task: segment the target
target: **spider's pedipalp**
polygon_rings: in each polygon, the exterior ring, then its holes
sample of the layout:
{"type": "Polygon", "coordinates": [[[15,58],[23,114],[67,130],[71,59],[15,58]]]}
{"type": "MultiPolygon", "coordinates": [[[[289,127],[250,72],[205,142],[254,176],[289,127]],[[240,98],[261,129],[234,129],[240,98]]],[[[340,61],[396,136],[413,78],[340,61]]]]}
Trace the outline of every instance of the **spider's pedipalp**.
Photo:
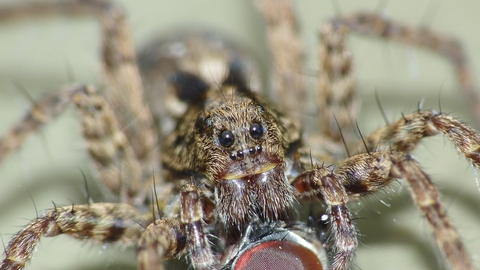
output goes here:
{"type": "Polygon", "coordinates": [[[162,269],[162,261],[166,259],[172,259],[180,255],[185,252],[186,237],[185,229],[178,219],[160,219],[150,224],[142,235],[138,244],[137,258],[139,269],[144,270],[162,269]]]}
{"type": "Polygon", "coordinates": [[[182,187],[181,193],[182,207],[180,217],[181,224],[185,227],[185,232],[187,240],[187,250],[193,267],[200,269],[207,269],[212,267],[216,262],[210,243],[207,237],[208,235],[203,219],[204,212],[203,211],[203,206],[201,192],[199,188],[191,184],[187,184],[182,187]]]}

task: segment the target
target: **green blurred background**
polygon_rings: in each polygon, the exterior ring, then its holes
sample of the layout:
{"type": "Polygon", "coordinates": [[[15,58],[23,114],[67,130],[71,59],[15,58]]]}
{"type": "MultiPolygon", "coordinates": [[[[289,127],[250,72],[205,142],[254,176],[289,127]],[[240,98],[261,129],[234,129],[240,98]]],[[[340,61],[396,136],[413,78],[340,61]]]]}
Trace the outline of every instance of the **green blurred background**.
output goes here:
{"type": "MultiPolygon", "coordinates": [[[[45,92],[53,91],[70,80],[87,83],[94,83],[100,80],[98,60],[99,33],[94,21],[90,20],[55,17],[41,20],[8,23],[0,26],[0,134],[21,118],[31,103],[19,89],[20,84],[34,99],[45,92]]],[[[11,155],[0,167],[0,233],[5,243],[25,224],[36,215],[30,195],[39,211],[52,207],[52,201],[59,205],[64,205],[85,203],[84,186],[80,169],[86,173],[90,186],[94,186],[87,156],[83,149],[78,118],[72,107],[56,121],[27,142],[18,153],[11,155]]],[[[442,109],[467,122],[472,121],[459,93],[449,65],[445,61],[425,52],[386,42],[355,37],[351,39],[363,108],[357,119],[364,133],[384,124],[374,96],[376,90],[390,120],[400,117],[400,113],[413,111],[421,99],[425,98],[425,108],[437,108],[440,89],[442,109]]],[[[360,244],[354,269],[446,269],[433,243],[430,231],[401,185],[397,184],[386,191],[358,203],[350,204],[360,231],[360,244]]],[[[336,1],[322,1],[302,0],[296,8],[303,28],[302,35],[309,63],[307,70],[315,71],[316,65],[315,49],[318,28],[339,11],[343,13],[362,10],[372,11],[381,6],[382,13],[396,20],[413,25],[428,25],[435,30],[458,37],[463,41],[469,53],[476,74],[480,75],[480,37],[477,33],[480,25],[480,2],[475,0],[413,1],[336,1]]],[[[189,25],[201,26],[227,33],[253,54],[262,69],[268,68],[263,26],[251,2],[238,0],[158,1],[149,0],[129,1],[119,1],[128,11],[137,48],[164,34],[189,25]]],[[[414,154],[436,183],[443,195],[442,200],[471,253],[476,266],[480,268],[480,193],[476,173],[447,141],[439,136],[425,141],[414,154]]],[[[119,247],[102,246],[79,242],[63,236],[52,239],[43,239],[28,269],[135,269],[134,253],[119,247]]],[[[16,2],[0,0],[0,5],[16,2]]],[[[98,191],[91,187],[94,196],[99,197],[98,191]]]]}

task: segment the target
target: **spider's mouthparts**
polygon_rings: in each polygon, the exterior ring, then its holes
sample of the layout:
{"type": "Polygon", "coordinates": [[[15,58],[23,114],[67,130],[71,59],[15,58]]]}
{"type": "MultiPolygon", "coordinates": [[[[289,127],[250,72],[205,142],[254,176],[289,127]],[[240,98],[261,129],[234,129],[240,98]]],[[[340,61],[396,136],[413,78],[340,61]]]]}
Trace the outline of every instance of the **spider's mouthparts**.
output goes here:
{"type": "Polygon", "coordinates": [[[272,222],[280,220],[284,221],[289,220],[290,210],[295,200],[292,187],[289,183],[284,173],[285,169],[284,166],[272,163],[266,163],[261,167],[265,169],[271,166],[275,166],[271,169],[257,174],[251,174],[242,178],[233,179],[226,181],[221,181],[217,183],[216,188],[217,215],[226,228],[227,232],[231,233],[238,232],[242,234],[248,224],[254,220],[259,220],[262,222],[272,222]]]}
{"type": "Polygon", "coordinates": [[[238,179],[246,177],[263,173],[271,170],[278,166],[278,164],[272,163],[265,163],[267,164],[263,164],[260,166],[253,166],[249,169],[243,169],[242,166],[238,166],[239,168],[235,170],[231,171],[231,173],[227,174],[223,179],[227,180],[231,180],[238,179]]]}
{"type": "Polygon", "coordinates": [[[222,180],[233,180],[247,178],[251,176],[259,175],[273,170],[278,167],[284,163],[282,157],[274,153],[268,153],[264,152],[259,155],[252,156],[248,156],[241,160],[235,160],[230,162],[224,167],[225,169],[222,174],[217,175],[217,179],[222,180]]]}

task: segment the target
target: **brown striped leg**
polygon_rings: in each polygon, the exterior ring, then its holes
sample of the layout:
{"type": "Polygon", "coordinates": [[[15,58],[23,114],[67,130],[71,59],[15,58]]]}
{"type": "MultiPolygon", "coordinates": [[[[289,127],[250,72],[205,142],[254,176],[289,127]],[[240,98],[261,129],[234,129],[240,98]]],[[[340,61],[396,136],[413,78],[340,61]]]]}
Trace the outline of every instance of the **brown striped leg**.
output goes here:
{"type": "MultiPolygon", "coordinates": [[[[317,83],[318,87],[320,125],[324,133],[336,141],[341,141],[340,129],[344,136],[348,136],[347,142],[352,134],[352,119],[359,110],[359,101],[356,97],[352,66],[352,58],[346,44],[346,35],[352,33],[381,38],[429,50],[449,60],[454,68],[460,85],[460,89],[476,119],[480,119],[480,101],[472,73],[465,51],[458,40],[423,28],[405,26],[396,22],[390,21],[378,14],[364,14],[336,17],[320,31],[319,59],[320,67],[317,83]]],[[[480,126],[478,121],[476,126],[480,126]]]]}
{"type": "MultiPolygon", "coordinates": [[[[5,6],[0,9],[0,22],[21,19],[41,18],[51,16],[77,16],[97,19],[101,28],[103,41],[101,51],[104,76],[105,90],[103,94],[107,103],[111,106],[113,112],[127,138],[127,142],[132,148],[136,158],[140,162],[142,178],[135,178],[129,179],[133,186],[145,186],[145,182],[151,183],[152,172],[159,173],[160,169],[159,157],[160,153],[150,112],[143,99],[143,89],[136,62],[135,52],[130,34],[130,30],[123,10],[107,0],[71,0],[69,1],[26,3],[5,6]],[[144,182],[135,183],[133,182],[144,180],[144,182]]],[[[130,198],[136,196],[130,194],[130,198]]]]}
{"type": "MultiPolygon", "coordinates": [[[[348,136],[352,136],[352,115],[356,115],[359,110],[360,104],[355,91],[356,84],[353,72],[351,53],[348,50],[346,43],[346,29],[334,27],[335,25],[328,24],[321,29],[318,53],[320,67],[318,73],[317,86],[318,96],[317,103],[319,122],[323,134],[337,143],[341,143],[341,135],[348,136]]],[[[347,141],[352,138],[346,137],[347,141]]]]}
{"type": "MultiPolygon", "coordinates": [[[[402,152],[411,152],[418,144],[422,138],[439,134],[443,134],[450,140],[457,150],[463,154],[476,168],[480,168],[480,134],[472,128],[449,115],[431,111],[419,111],[406,115],[397,121],[385,127],[380,128],[368,136],[364,138],[368,149],[371,151],[387,149],[391,149],[402,152]]],[[[355,148],[361,152],[365,151],[365,147],[362,143],[355,148]]]]}
{"type": "Polygon", "coordinates": [[[80,240],[92,240],[101,243],[108,243],[113,242],[128,246],[132,246],[136,244],[144,230],[145,226],[149,223],[146,217],[138,212],[135,208],[127,204],[98,203],[89,205],[75,205],[55,208],[47,211],[40,217],[32,221],[13,237],[5,249],[5,257],[0,266],[0,270],[12,270],[23,269],[25,265],[31,258],[36,246],[42,237],[52,237],[62,234],[66,234],[80,240]]]}
{"type": "Polygon", "coordinates": [[[87,88],[84,92],[76,96],[74,100],[81,114],[81,120],[83,128],[83,135],[86,141],[87,150],[94,161],[99,174],[99,178],[113,195],[118,196],[122,202],[143,204],[143,200],[137,200],[143,197],[144,186],[140,185],[142,176],[141,165],[136,158],[132,147],[117,120],[111,108],[99,94],[97,94],[93,88],[87,88]]]}
{"type": "Polygon", "coordinates": [[[156,221],[148,226],[144,233],[142,235],[138,244],[137,260],[139,265],[139,269],[144,270],[159,270],[164,269],[162,265],[164,259],[172,259],[185,253],[186,236],[184,228],[178,219],[169,219],[165,218],[156,221]]]}
{"type": "Polygon", "coordinates": [[[337,175],[330,169],[325,167],[321,167],[304,172],[298,176],[292,184],[299,194],[300,197],[307,196],[317,196],[328,204],[327,213],[330,217],[330,224],[333,235],[333,242],[334,240],[333,250],[335,254],[332,264],[333,270],[342,270],[347,269],[354,257],[356,248],[358,244],[356,228],[350,216],[350,213],[346,205],[349,199],[346,191],[339,180],[337,175]]]}
{"type": "MultiPolygon", "coordinates": [[[[453,67],[459,83],[461,93],[464,97],[473,115],[480,121],[480,100],[478,94],[479,93],[474,81],[475,80],[467,55],[460,41],[454,38],[433,31],[427,28],[415,26],[406,26],[397,22],[391,21],[379,14],[369,13],[360,13],[347,16],[337,17],[331,21],[330,27],[339,32],[344,33],[352,33],[385,39],[428,50],[439,55],[449,61],[453,67]]],[[[480,126],[479,121],[475,125],[480,126]]]]}
{"type": "Polygon", "coordinates": [[[142,171],[141,165],[136,158],[132,148],[110,107],[101,96],[97,94],[93,88],[79,85],[70,85],[64,87],[59,91],[38,100],[23,119],[0,139],[0,159],[18,148],[29,136],[34,134],[40,128],[51,121],[63,111],[69,103],[76,103],[80,111],[84,137],[86,141],[87,147],[99,173],[99,178],[113,195],[120,198],[121,202],[136,203],[143,203],[143,199],[137,199],[143,197],[144,187],[141,183],[142,171]]]}
{"type": "Polygon", "coordinates": [[[414,202],[425,217],[433,231],[438,246],[449,262],[453,269],[474,269],[474,268],[465,248],[439,200],[440,196],[438,191],[429,178],[422,170],[416,162],[406,154],[400,152],[390,151],[384,151],[357,155],[344,161],[339,167],[337,172],[350,197],[361,197],[372,193],[391,183],[396,178],[404,178],[407,183],[414,202]]]}
{"type": "MultiPolygon", "coordinates": [[[[157,173],[161,170],[159,166],[160,154],[159,145],[155,131],[154,124],[150,111],[144,100],[142,83],[136,61],[136,54],[131,36],[131,32],[123,10],[119,7],[107,1],[97,0],[99,1],[82,1],[79,3],[87,3],[83,8],[87,10],[80,15],[91,14],[96,15],[101,25],[103,41],[102,54],[103,59],[102,63],[104,68],[106,84],[107,88],[105,92],[106,99],[111,106],[121,125],[132,147],[137,158],[142,163],[143,174],[147,176],[151,176],[153,171],[157,173]]],[[[148,177],[143,180],[150,181],[148,177]]]]}
{"type": "Polygon", "coordinates": [[[34,134],[43,126],[54,120],[57,116],[65,110],[66,106],[70,104],[72,97],[78,93],[84,91],[85,87],[80,85],[69,85],[64,87],[59,91],[48,95],[36,101],[35,102],[30,110],[24,117],[24,118],[8,131],[0,137],[0,162],[10,154],[18,149],[30,136],[34,134]]]}
{"type": "Polygon", "coordinates": [[[145,158],[152,153],[157,144],[155,138],[149,110],[144,104],[142,86],[136,63],[136,57],[135,52],[130,34],[130,30],[123,10],[107,0],[72,0],[68,1],[25,3],[2,7],[0,11],[0,21],[10,21],[16,19],[42,18],[54,15],[59,16],[73,16],[93,18],[99,21],[102,32],[102,61],[106,82],[106,88],[105,95],[108,102],[112,106],[121,124],[125,126],[127,137],[135,149],[135,153],[141,158],[145,158]]]}
{"type": "Polygon", "coordinates": [[[207,237],[208,234],[204,227],[203,214],[203,203],[200,189],[192,184],[186,184],[181,191],[181,222],[182,226],[185,226],[185,231],[187,238],[188,254],[192,263],[193,269],[213,269],[213,267],[216,263],[216,260],[213,254],[212,249],[207,237]]]}
{"type": "MultiPolygon", "coordinates": [[[[340,164],[333,175],[338,183],[344,187],[349,198],[360,198],[377,191],[388,185],[396,178],[405,178],[414,202],[425,217],[432,229],[439,248],[454,269],[474,269],[466,250],[439,200],[439,192],[428,177],[414,160],[406,154],[393,151],[383,151],[360,154],[347,159],[340,164]]],[[[305,173],[293,183],[300,193],[306,196],[317,195],[328,203],[329,199],[325,197],[328,192],[336,191],[331,196],[340,194],[337,189],[326,190],[326,182],[320,181],[318,177],[305,177],[305,173]]],[[[327,169],[321,168],[316,171],[321,171],[327,169]]],[[[334,269],[346,269],[344,268],[336,268],[334,263],[334,269]]],[[[334,237],[342,237],[341,234],[334,237]]],[[[327,175],[325,172],[320,175],[327,175]]]]}
{"type": "Polygon", "coordinates": [[[394,170],[398,170],[399,175],[395,175],[396,171],[392,171],[392,174],[397,177],[403,177],[407,183],[412,197],[415,203],[427,220],[433,232],[437,245],[449,262],[453,269],[458,270],[467,270],[475,268],[467,252],[447,214],[445,209],[440,202],[440,195],[437,189],[433,184],[429,177],[422,171],[417,162],[407,156],[400,160],[394,160],[394,170]]]}
{"type": "Polygon", "coordinates": [[[294,10],[292,2],[288,0],[259,0],[256,4],[261,14],[263,15],[267,29],[267,38],[272,56],[272,65],[273,73],[270,78],[271,86],[271,92],[268,94],[283,111],[292,111],[302,113],[306,113],[297,105],[302,103],[306,98],[305,87],[305,76],[303,73],[303,49],[300,41],[299,32],[299,25],[294,10]]]}

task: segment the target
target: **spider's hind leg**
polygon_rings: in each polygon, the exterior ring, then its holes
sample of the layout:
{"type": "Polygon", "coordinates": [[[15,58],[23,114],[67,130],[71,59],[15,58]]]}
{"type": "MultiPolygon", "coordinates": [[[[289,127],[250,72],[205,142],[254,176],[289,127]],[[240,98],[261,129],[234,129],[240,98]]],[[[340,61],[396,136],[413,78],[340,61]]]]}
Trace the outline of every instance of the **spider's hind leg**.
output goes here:
{"type": "Polygon", "coordinates": [[[470,110],[478,121],[480,117],[480,102],[473,75],[465,50],[457,39],[450,37],[426,28],[406,26],[398,22],[392,21],[378,14],[370,13],[357,13],[333,18],[320,32],[320,38],[318,54],[320,66],[317,83],[319,116],[321,131],[326,138],[330,138],[334,143],[342,144],[342,134],[348,142],[356,139],[354,120],[356,115],[360,108],[360,102],[355,91],[355,79],[353,75],[354,67],[351,54],[348,50],[347,35],[355,34],[388,40],[426,50],[434,53],[450,62],[459,85],[459,91],[464,96],[470,110]]]}

